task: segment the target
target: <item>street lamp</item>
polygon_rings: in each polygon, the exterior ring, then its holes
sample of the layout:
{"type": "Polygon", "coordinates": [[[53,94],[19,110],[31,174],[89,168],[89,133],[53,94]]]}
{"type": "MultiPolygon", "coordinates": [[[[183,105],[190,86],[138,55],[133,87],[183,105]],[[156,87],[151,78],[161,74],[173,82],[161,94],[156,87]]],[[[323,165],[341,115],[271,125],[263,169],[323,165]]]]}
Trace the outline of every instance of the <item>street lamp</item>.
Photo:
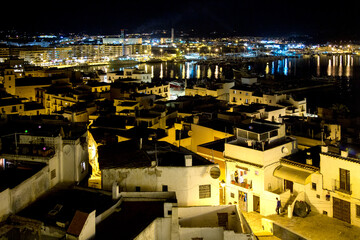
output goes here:
{"type": "Polygon", "coordinates": [[[224,180],[221,180],[220,184],[222,188],[222,191],[223,195],[222,193],[223,197],[222,195],[223,204],[225,205],[225,201],[226,203],[225,198],[225,188],[226,182],[225,184],[224,180]]]}

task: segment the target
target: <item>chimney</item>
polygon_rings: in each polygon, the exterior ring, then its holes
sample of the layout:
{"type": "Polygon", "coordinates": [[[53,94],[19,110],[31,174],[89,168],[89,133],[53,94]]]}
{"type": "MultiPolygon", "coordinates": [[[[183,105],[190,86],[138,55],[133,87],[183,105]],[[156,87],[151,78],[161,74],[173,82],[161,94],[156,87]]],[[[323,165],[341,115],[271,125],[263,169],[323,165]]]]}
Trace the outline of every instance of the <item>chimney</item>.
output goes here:
{"type": "Polygon", "coordinates": [[[121,29],[121,38],[125,39],[123,38],[125,38],[124,29],[121,29]]]}
{"type": "Polygon", "coordinates": [[[328,151],[328,146],[321,146],[321,152],[323,153],[327,153],[328,151]]]}
{"type": "Polygon", "coordinates": [[[309,152],[307,152],[306,164],[308,165],[312,165],[313,164],[311,156],[311,153],[309,152]]]}
{"type": "Polygon", "coordinates": [[[157,162],[155,161],[151,161],[151,167],[156,167],[157,166],[157,162]]]}
{"type": "Polygon", "coordinates": [[[187,167],[192,166],[192,155],[186,155],[184,156],[185,160],[185,166],[187,167]]]}
{"type": "Polygon", "coordinates": [[[120,198],[120,195],[118,183],[115,181],[112,186],[112,199],[115,200],[120,198]]]}
{"type": "Polygon", "coordinates": [[[199,124],[199,116],[193,116],[193,124],[197,124],[195,125],[199,124]]]}
{"type": "Polygon", "coordinates": [[[341,157],[347,158],[348,156],[348,151],[346,150],[342,150],[341,153],[341,157]]]}
{"type": "Polygon", "coordinates": [[[139,143],[139,148],[141,151],[142,147],[142,138],[140,138],[139,143]]]}

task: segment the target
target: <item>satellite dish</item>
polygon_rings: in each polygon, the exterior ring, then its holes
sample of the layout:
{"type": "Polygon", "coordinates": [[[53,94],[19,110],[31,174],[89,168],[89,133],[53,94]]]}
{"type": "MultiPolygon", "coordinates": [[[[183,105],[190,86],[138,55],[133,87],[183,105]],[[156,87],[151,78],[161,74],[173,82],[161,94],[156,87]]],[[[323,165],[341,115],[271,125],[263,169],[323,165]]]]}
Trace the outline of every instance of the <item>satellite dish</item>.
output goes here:
{"type": "Polygon", "coordinates": [[[220,169],[217,167],[212,167],[210,170],[210,176],[214,179],[216,179],[220,177],[220,173],[221,173],[220,169]]]}
{"type": "Polygon", "coordinates": [[[194,134],[193,133],[190,129],[188,132],[188,136],[190,137],[194,134]]]}
{"type": "Polygon", "coordinates": [[[289,152],[288,148],[284,147],[283,147],[281,151],[283,152],[281,153],[288,153],[289,152]]]}

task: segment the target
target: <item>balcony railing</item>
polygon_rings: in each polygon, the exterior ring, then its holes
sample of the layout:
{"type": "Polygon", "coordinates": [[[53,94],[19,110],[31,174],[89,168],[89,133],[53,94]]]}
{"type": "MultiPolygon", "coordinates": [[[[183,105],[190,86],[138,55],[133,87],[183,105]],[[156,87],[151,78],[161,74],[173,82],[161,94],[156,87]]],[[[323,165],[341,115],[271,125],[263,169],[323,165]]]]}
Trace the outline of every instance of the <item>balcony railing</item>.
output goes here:
{"type": "Polygon", "coordinates": [[[252,189],[252,185],[250,182],[250,184],[245,181],[241,183],[239,182],[235,182],[237,181],[233,180],[230,182],[234,185],[244,188],[248,189],[252,189]]]}
{"type": "Polygon", "coordinates": [[[335,180],[335,184],[334,186],[336,191],[337,191],[347,194],[351,195],[352,193],[352,184],[343,182],[338,181],[340,180],[335,180]]]}

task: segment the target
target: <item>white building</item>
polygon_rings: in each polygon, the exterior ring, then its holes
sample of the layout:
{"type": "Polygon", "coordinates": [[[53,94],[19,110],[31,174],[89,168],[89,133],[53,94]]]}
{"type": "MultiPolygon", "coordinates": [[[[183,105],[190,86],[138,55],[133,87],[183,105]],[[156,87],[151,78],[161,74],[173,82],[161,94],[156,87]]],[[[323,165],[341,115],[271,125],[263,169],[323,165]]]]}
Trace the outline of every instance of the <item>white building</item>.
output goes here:
{"type": "Polygon", "coordinates": [[[112,44],[116,45],[117,44],[124,44],[128,45],[137,44],[142,44],[142,38],[131,38],[113,37],[104,37],[103,39],[102,37],[103,44],[112,44]]]}
{"type": "Polygon", "coordinates": [[[179,150],[170,144],[164,142],[153,143],[142,144],[142,139],[140,142],[128,141],[119,143],[114,146],[99,146],[99,161],[102,174],[102,187],[106,190],[110,190],[115,182],[119,185],[120,191],[135,192],[164,191],[172,191],[176,192],[179,206],[219,205],[219,181],[210,176],[210,171],[218,168],[218,166],[195,154],[185,149],[179,150]]]}
{"type": "Polygon", "coordinates": [[[325,204],[318,206],[319,212],[352,224],[356,226],[360,226],[360,185],[358,184],[360,181],[360,175],[358,174],[360,170],[360,162],[358,158],[353,157],[346,151],[337,151],[339,152],[329,151],[331,147],[322,147],[322,152],[320,155],[320,172],[323,177],[323,183],[322,188],[324,193],[321,195],[327,195],[327,199],[324,200],[325,204]]]}
{"type": "Polygon", "coordinates": [[[291,210],[293,210],[293,203],[297,200],[306,201],[311,207],[311,211],[335,218],[356,226],[360,226],[360,186],[357,184],[360,180],[358,172],[360,171],[360,161],[356,158],[349,155],[348,151],[340,151],[339,148],[328,146],[317,146],[287,157],[281,160],[281,165],[276,168],[274,172],[274,176],[281,179],[282,184],[280,196],[285,196],[289,190],[293,197],[290,202],[291,206],[291,210]],[[295,156],[303,153],[303,156],[295,156]]]}
{"type": "Polygon", "coordinates": [[[226,169],[225,202],[239,205],[240,210],[247,211],[257,211],[264,215],[275,214],[277,191],[281,186],[281,182],[273,175],[274,170],[279,164],[281,158],[297,151],[297,145],[296,140],[285,136],[285,125],[263,121],[257,122],[252,123],[236,127],[236,140],[225,143],[224,156],[226,164],[226,169]]]}
{"type": "Polygon", "coordinates": [[[146,73],[145,71],[137,69],[124,69],[124,71],[115,71],[107,73],[107,78],[108,82],[114,82],[115,80],[122,79],[128,79],[126,78],[137,80],[139,81],[130,81],[133,82],[141,82],[150,83],[151,81],[151,75],[150,73],[146,73]]]}
{"type": "MultiPolygon", "coordinates": [[[[19,183],[15,188],[9,185],[9,188],[0,193],[0,199],[7,203],[0,212],[0,218],[10,213],[15,213],[25,207],[47,190],[59,183],[68,182],[79,182],[88,174],[88,158],[87,131],[80,133],[73,133],[73,138],[69,137],[68,131],[61,130],[62,128],[53,129],[53,133],[59,135],[54,137],[44,134],[40,134],[42,129],[55,128],[51,126],[41,123],[37,123],[35,128],[31,127],[23,133],[17,133],[2,135],[1,140],[0,168],[5,171],[0,171],[3,175],[20,165],[20,170],[22,165],[25,169],[42,164],[44,166],[28,178],[19,183]]],[[[18,124],[26,125],[26,122],[19,122],[18,124]]],[[[12,128],[5,125],[4,128],[12,128]]]]}
{"type": "Polygon", "coordinates": [[[235,83],[233,80],[223,80],[225,81],[214,83],[215,84],[210,84],[206,86],[204,85],[196,85],[191,88],[186,87],[185,91],[185,95],[188,96],[197,96],[195,95],[204,96],[212,96],[220,100],[229,101],[229,93],[231,88],[234,87],[235,83]]]}
{"type": "MultiPolygon", "coordinates": [[[[253,104],[245,105],[240,105],[234,106],[230,109],[234,114],[237,113],[243,116],[244,116],[256,119],[262,119],[267,121],[278,122],[278,123],[282,122],[282,119],[280,119],[286,115],[286,107],[269,105],[265,104],[251,103],[253,104]]],[[[222,114],[226,115],[226,112],[222,114]]],[[[231,112],[229,115],[231,116],[231,112]]]]}
{"type": "Polygon", "coordinates": [[[270,95],[255,91],[251,88],[242,86],[235,86],[230,89],[230,94],[229,103],[232,104],[242,105],[243,104],[250,104],[255,103],[266,104],[274,106],[286,107],[286,115],[293,116],[302,116],[306,114],[307,108],[306,99],[300,100],[296,100],[292,97],[288,95],[284,94],[276,94],[270,95]]]}
{"type": "Polygon", "coordinates": [[[180,240],[183,240],[200,238],[212,240],[227,239],[234,239],[249,240],[256,239],[250,228],[236,205],[227,205],[223,206],[209,206],[189,207],[185,208],[179,207],[173,207],[173,212],[177,212],[177,219],[174,220],[179,223],[179,230],[180,240]]]}

